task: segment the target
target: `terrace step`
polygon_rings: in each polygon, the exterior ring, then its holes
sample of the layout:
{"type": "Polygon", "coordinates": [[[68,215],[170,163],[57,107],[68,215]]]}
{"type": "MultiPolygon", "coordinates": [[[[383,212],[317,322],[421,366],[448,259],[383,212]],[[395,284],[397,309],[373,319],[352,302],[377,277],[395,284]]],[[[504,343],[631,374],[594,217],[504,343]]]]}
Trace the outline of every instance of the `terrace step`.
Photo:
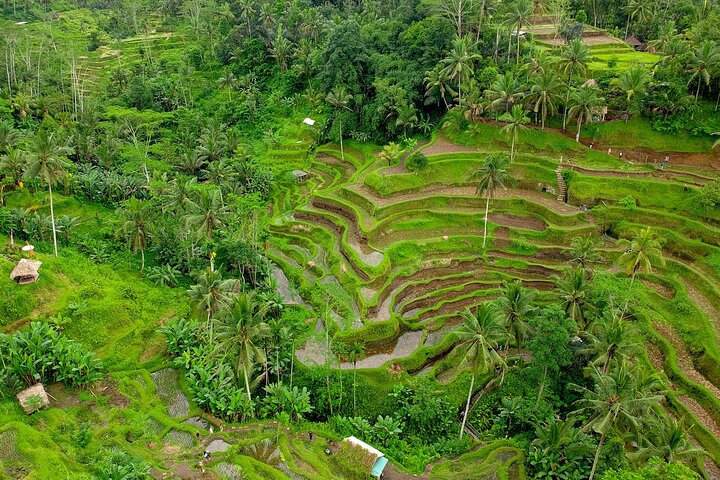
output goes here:
{"type": "Polygon", "coordinates": [[[558,186],[558,192],[557,201],[560,202],[565,203],[567,198],[567,187],[562,173],[563,169],[561,164],[555,169],[558,186]]]}

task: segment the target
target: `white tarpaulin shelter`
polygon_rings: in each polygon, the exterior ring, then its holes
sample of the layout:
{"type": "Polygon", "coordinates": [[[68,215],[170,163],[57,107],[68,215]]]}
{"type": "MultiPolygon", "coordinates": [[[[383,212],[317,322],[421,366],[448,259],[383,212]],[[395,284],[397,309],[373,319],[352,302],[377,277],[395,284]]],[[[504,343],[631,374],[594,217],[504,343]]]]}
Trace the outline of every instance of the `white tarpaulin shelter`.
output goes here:
{"type": "Polygon", "coordinates": [[[307,125],[312,126],[316,123],[316,121],[310,118],[305,118],[303,121],[303,123],[307,125]]]}
{"type": "Polygon", "coordinates": [[[352,444],[354,446],[362,449],[370,455],[374,460],[374,462],[370,474],[371,475],[379,479],[388,461],[382,452],[353,436],[349,436],[342,441],[352,444]]]}

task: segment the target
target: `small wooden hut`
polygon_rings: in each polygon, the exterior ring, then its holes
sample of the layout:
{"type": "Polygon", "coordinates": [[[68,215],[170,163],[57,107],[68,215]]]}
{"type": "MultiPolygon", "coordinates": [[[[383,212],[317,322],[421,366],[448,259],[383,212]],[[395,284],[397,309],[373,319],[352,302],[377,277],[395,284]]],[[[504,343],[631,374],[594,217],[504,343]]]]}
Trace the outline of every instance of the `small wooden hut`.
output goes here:
{"type": "Polygon", "coordinates": [[[21,259],[12,271],[9,278],[14,281],[19,285],[29,284],[37,281],[39,277],[39,269],[43,262],[39,261],[26,259],[21,259]]]}
{"type": "Polygon", "coordinates": [[[626,43],[632,47],[637,51],[645,51],[646,49],[646,45],[640,41],[640,40],[633,36],[630,36],[625,39],[626,43]]]}
{"type": "Polygon", "coordinates": [[[25,413],[30,414],[49,405],[49,398],[42,384],[38,383],[17,394],[16,396],[25,413]]]}
{"type": "Polygon", "coordinates": [[[299,183],[303,183],[308,180],[309,176],[307,172],[300,170],[293,170],[292,173],[296,182],[299,183]]]}

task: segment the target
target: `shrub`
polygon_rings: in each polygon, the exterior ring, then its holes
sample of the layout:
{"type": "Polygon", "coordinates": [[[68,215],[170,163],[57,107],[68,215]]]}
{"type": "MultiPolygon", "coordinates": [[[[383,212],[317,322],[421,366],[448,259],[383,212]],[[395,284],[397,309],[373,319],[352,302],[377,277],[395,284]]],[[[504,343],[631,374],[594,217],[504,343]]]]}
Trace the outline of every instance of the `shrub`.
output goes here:
{"type": "Polygon", "coordinates": [[[630,210],[635,210],[637,207],[636,199],[630,195],[618,200],[618,205],[622,207],[626,208],[630,210]]]}
{"type": "Polygon", "coordinates": [[[407,168],[412,171],[419,171],[425,169],[428,165],[428,161],[427,157],[423,154],[419,152],[415,152],[407,158],[405,163],[407,168]]]}
{"type": "Polygon", "coordinates": [[[101,378],[101,365],[94,357],[94,353],[89,351],[82,345],[64,336],[47,323],[33,322],[28,330],[22,330],[10,335],[0,335],[0,357],[4,358],[6,373],[6,386],[13,382],[12,377],[19,379],[28,386],[38,382],[48,383],[59,382],[74,386],[95,382],[101,378]]]}

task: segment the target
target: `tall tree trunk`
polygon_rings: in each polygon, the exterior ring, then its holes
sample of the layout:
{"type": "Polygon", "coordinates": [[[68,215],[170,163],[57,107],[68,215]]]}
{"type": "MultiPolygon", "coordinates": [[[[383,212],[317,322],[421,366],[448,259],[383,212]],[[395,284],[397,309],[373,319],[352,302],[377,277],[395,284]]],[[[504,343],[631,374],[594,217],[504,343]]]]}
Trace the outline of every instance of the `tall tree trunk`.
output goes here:
{"type": "Polygon", "coordinates": [[[514,135],[512,140],[511,147],[511,162],[514,161],[515,155],[515,140],[514,135]]]}
{"type": "Polygon", "coordinates": [[[536,402],[536,405],[539,404],[543,394],[545,385],[547,378],[547,372],[548,368],[546,365],[543,370],[543,379],[541,383],[536,402]]]}
{"type": "Polygon", "coordinates": [[[141,248],[141,271],[144,271],[145,261],[144,248],[141,248]]]}
{"type": "Polygon", "coordinates": [[[54,213],[53,197],[52,192],[52,187],[50,183],[48,183],[50,202],[51,218],[53,238],[54,252],[55,256],[58,257],[57,238],[56,233],[56,229],[54,213]]]}
{"type": "Polygon", "coordinates": [[[593,480],[596,470],[601,450],[603,444],[605,439],[605,434],[602,434],[597,449],[594,459],[591,471],[589,478],[589,480],[593,480]]]}
{"type": "Polygon", "coordinates": [[[699,98],[699,94],[701,86],[701,78],[702,77],[698,76],[698,84],[695,97],[697,103],[699,98]]]}
{"type": "Polygon", "coordinates": [[[248,399],[251,400],[251,394],[248,377],[247,366],[248,365],[243,365],[244,382],[245,384],[246,392],[248,396],[248,399]]]}
{"type": "Polygon", "coordinates": [[[484,248],[486,244],[487,228],[488,218],[489,204],[490,198],[489,191],[486,190],[487,199],[486,200],[486,206],[484,223],[483,240],[483,248],[484,248]]]}
{"type": "Polygon", "coordinates": [[[578,127],[576,137],[576,142],[578,142],[579,143],[581,131],[581,128],[583,121],[582,115],[579,115],[578,118],[578,127]]]}
{"type": "Polygon", "coordinates": [[[466,422],[469,412],[470,403],[474,386],[475,378],[474,373],[471,378],[471,382],[468,394],[466,405],[464,412],[463,419],[461,425],[460,434],[459,438],[462,440],[465,428],[466,422]]]}
{"type": "Polygon", "coordinates": [[[356,408],[356,366],[357,362],[355,360],[353,363],[353,414],[355,414],[356,408]]]}
{"type": "Polygon", "coordinates": [[[341,151],[341,158],[344,162],[344,152],[343,143],[342,126],[342,122],[340,119],[339,124],[340,143],[341,151]]]}
{"type": "Polygon", "coordinates": [[[520,36],[521,38],[520,31],[522,23],[520,22],[519,21],[516,34],[517,40],[516,66],[517,64],[519,67],[520,51],[520,40],[521,42],[520,36]]]}

